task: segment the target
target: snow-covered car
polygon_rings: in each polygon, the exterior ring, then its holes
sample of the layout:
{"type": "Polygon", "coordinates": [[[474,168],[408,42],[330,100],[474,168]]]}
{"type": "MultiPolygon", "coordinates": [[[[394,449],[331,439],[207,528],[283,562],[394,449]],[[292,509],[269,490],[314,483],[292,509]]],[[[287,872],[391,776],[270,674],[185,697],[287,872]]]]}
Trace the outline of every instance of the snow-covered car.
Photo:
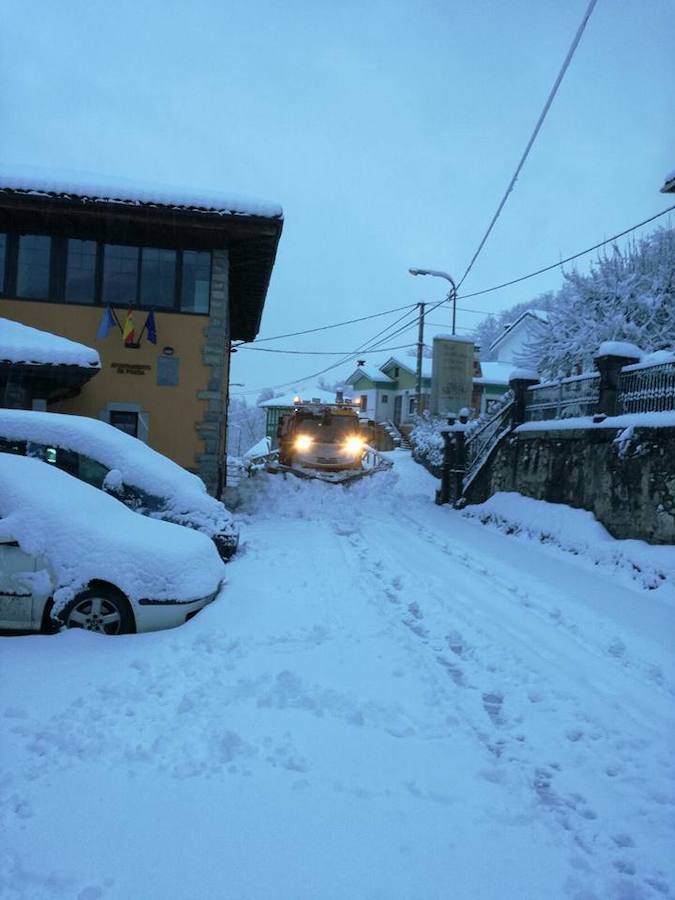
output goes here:
{"type": "Polygon", "coordinates": [[[112,634],[158,630],[183,624],[216,597],[223,583],[225,567],[211,539],[195,530],[137,515],[111,497],[38,460],[0,452],[0,629],[27,631],[50,630],[54,623],[112,634]]]}
{"type": "Polygon", "coordinates": [[[238,529],[231,515],[222,503],[208,494],[202,480],[134,437],[100,420],[66,414],[9,409],[0,409],[0,451],[36,457],[114,496],[136,512],[200,531],[212,539],[224,561],[229,559],[237,549],[239,537],[238,529]]]}

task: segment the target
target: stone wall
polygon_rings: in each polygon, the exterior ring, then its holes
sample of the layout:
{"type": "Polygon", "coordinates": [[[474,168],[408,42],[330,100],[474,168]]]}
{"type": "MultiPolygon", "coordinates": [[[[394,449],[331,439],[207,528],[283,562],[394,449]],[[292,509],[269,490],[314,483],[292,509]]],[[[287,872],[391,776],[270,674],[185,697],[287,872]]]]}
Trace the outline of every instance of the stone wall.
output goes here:
{"type": "Polygon", "coordinates": [[[230,333],[229,314],[229,258],[226,250],[214,250],[212,256],[212,270],[209,319],[204,331],[205,340],[202,349],[202,357],[205,364],[211,368],[207,389],[198,392],[198,399],[206,401],[206,407],[202,421],[195,428],[204,442],[204,451],[197,457],[198,473],[205,483],[210,494],[216,494],[219,486],[220,468],[223,463],[225,442],[230,333]]]}
{"type": "Polygon", "coordinates": [[[629,439],[617,442],[620,431],[613,429],[555,430],[553,422],[550,430],[518,432],[505,439],[467,490],[467,503],[481,503],[497,491],[515,491],[527,496],[591,511],[614,537],[640,539],[657,544],[675,544],[675,428],[635,428],[629,439]]]}

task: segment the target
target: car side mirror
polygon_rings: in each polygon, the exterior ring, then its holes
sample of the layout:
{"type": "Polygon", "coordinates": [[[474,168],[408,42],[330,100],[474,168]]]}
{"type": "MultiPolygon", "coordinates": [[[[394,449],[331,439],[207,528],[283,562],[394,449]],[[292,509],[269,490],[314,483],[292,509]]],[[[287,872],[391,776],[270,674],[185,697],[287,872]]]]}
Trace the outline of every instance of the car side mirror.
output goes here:
{"type": "Polygon", "coordinates": [[[122,474],[119,469],[113,469],[108,472],[103,481],[102,487],[105,492],[117,496],[122,495],[124,486],[122,474]]]}

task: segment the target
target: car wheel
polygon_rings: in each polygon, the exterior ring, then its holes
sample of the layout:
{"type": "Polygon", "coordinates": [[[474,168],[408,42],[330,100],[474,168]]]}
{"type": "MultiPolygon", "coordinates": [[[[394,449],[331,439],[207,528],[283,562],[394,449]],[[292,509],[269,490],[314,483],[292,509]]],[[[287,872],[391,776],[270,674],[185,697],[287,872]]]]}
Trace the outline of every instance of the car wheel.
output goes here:
{"type": "Polygon", "coordinates": [[[120,593],[111,588],[103,586],[88,589],[80,593],[64,607],[60,617],[66,628],[80,628],[109,635],[130,633],[135,630],[133,616],[127,599],[120,593]]]}

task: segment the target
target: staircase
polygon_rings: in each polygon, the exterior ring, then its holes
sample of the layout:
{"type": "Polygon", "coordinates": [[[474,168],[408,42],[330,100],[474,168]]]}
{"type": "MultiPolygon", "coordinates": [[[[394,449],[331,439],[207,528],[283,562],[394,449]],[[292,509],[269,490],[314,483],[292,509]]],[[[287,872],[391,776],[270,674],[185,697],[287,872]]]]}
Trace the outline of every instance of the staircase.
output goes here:
{"type": "Polygon", "coordinates": [[[396,447],[409,450],[412,448],[407,434],[402,433],[392,420],[387,420],[377,424],[388,433],[396,447]]]}

